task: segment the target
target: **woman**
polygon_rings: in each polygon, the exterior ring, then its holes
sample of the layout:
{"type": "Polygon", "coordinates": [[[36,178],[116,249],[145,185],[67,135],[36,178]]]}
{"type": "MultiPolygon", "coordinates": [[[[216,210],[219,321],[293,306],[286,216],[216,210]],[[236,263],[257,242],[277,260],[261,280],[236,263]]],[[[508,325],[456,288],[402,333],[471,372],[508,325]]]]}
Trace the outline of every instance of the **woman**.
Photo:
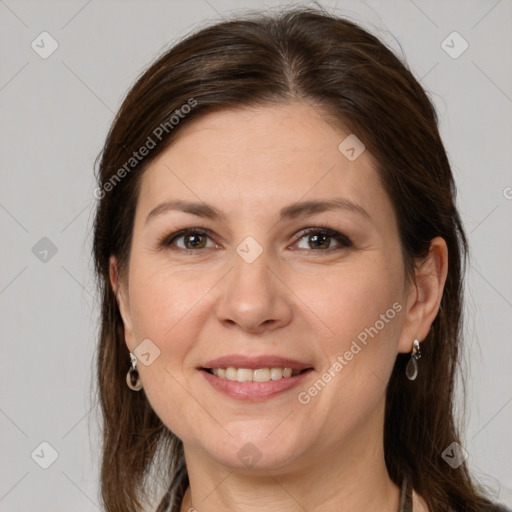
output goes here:
{"type": "Polygon", "coordinates": [[[102,290],[102,323],[98,353],[99,389],[104,421],[102,496],[108,511],[137,511],[157,498],[159,511],[278,510],[480,511],[501,509],[491,504],[470,477],[452,412],[454,376],[458,364],[466,239],[454,201],[454,183],[431,101],[403,63],[376,38],[351,22],[315,10],[303,9],[270,16],[260,15],[214,25],[193,34],[164,54],[142,75],[127,96],[110,131],[101,157],[94,245],[96,268],[102,290]]]}

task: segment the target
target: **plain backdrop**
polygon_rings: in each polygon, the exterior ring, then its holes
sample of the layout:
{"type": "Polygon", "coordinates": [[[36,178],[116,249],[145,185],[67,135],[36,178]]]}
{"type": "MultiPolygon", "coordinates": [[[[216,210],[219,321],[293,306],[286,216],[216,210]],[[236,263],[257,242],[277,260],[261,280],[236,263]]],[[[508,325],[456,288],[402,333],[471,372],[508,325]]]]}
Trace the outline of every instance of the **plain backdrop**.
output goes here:
{"type": "MultiPolygon", "coordinates": [[[[0,0],[1,67],[0,72],[0,162],[1,174],[0,201],[1,250],[0,281],[1,348],[0,357],[0,511],[99,511],[98,484],[99,440],[98,419],[91,390],[98,313],[90,253],[92,214],[95,205],[93,167],[117,108],[138,74],[169,45],[195,28],[241,11],[287,5],[283,2],[248,0],[109,1],[103,0],[43,1],[0,0]]],[[[473,472],[505,503],[512,506],[512,340],[510,334],[512,327],[512,151],[512,4],[509,0],[436,1],[388,0],[321,2],[324,6],[367,27],[403,57],[435,103],[440,119],[440,127],[457,181],[458,202],[473,254],[467,277],[465,368],[469,373],[466,427],[463,445],[473,472]]]]}

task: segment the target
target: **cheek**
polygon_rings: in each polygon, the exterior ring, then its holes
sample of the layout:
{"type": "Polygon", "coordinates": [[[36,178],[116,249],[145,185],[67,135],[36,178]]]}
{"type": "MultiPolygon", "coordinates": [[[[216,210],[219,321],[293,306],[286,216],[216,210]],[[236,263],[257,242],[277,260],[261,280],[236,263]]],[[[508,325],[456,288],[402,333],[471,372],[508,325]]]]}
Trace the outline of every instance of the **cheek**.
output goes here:
{"type": "Polygon", "coordinates": [[[403,322],[402,276],[399,263],[393,269],[377,259],[364,265],[329,272],[329,278],[322,287],[305,286],[296,293],[319,317],[318,325],[328,325],[329,335],[318,339],[324,362],[316,380],[307,387],[299,389],[299,401],[310,414],[311,428],[321,430],[325,441],[335,443],[338,438],[362,427],[382,400],[396,358],[398,341],[403,322]]]}
{"type": "MultiPolygon", "coordinates": [[[[160,264],[156,265],[141,260],[135,261],[132,268],[136,269],[130,277],[130,299],[133,330],[137,340],[149,338],[162,348],[172,346],[174,350],[180,350],[182,344],[178,335],[185,324],[188,328],[201,327],[199,322],[188,323],[187,319],[201,311],[200,300],[216,281],[211,275],[195,273],[189,271],[185,273],[169,266],[160,264]]],[[[187,336],[189,342],[193,341],[193,337],[187,336]]]]}
{"type": "MultiPolygon", "coordinates": [[[[327,366],[334,362],[339,354],[344,354],[351,349],[358,354],[357,360],[380,356],[388,351],[393,359],[403,318],[400,314],[403,289],[400,285],[403,273],[400,259],[379,251],[369,252],[361,257],[328,267],[319,265],[306,273],[290,267],[282,274],[287,287],[281,290],[293,304],[293,325],[299,325],[319,344],[317,348],[327,366]],[[357,350],[356,342],[361,348],[361,355],[357,350]]],[[[222,287],[221,278],[224,273],[222,269],[212,269],[208,272],[189,267],[185,270],[167,263],[150,264],[150,258],[141,254],[134,255],[130,283],[130,299],[133,330],[136,344],[148,338],[156,344],[174,369],[185,363],[197,340],[206,336],[203,332],[208,325],[216,328],[214,314],[215,304],[222,287]]]]}
{"type": "Polygon", "coordinates": [[[132,317],[133,333],[137,344],[146,339],[150,339],[160,349],[160,356],[149,366],[138,366],[145,393],[154,411],[171,430],[183,440],[192,442],[197,436],[206,438],[219,427],[200,405],[201,400],[194,392],[194,365],[197,361],[197,354],[193,351],[197,340],[201,339],[207,319],[205,305],[208,301],[205,294],[212,289],[218,279],[213,273],[197,273],[180,271],[167,265],[150,265],[141,259],[134,259],[133,272],[130,276],[130,300],[132,317]],[[192,422],[195,426],[193,439],[189,439],[192,422]]]}
{"type": "MultiPolygon", "coordinates": [[[[396,345],[401,327],[401,269],[399,261],[376,251],[338,265],[311,267],[307,274],[289,266],[282,276],[287,287],[276,288],[293,306],[293,320],[287,327],[289,334],[312,340],[314,352],[323,363],[317,374],[321,380],[330,367],[336,376],[326,377],[321,392],[311,395],[307,407],[295,400],[292,406],[298,410],[298,430],[302,431],[301,419],[306,412],[311,430],[333,440],[341,435],[340,424],[348,431],[367,417],[383,395],[396,355],[396,345]]],[[[177,268],[165,263],[151,266],[142,255],[133,259],[133,272],[130,276],[130,299],[134,334],[139,343],[148,337],[161,349],[161,356],[150,367],[141,367],[140,372],[146,394],[155,412],[172,431],[188,442],[226,435],[208,413],[200,406],[201,397],[193,395],[196,383],[191,364],[198,361],[197,342],[207,340],[209,332],[223,333],[214,316],[215,306],[222,292],[224,268],[209,271],[177,268]],[[187,414],[175,414],[185,410],[187,414]]],[[[307,388],[296,391],[309,393],[307,388]]]]}
{"type": "Polygon", "coordinates": [[[323,356],[323,363],[315,389],[303,389],[302,403],[311,400],[311,407],[317,410],[330,410],[332,414],[328,422],[334,427],[350,410],[355,422],[360,414],[360,421],[371,411],[382,398],[396,359],[398,342],[403,323],[403,273],[400,259],[376,252],[358,263],[345,268],[332,268],[322,287],[306,285],[296,293],[318,316],[329,329],[329,334],[319,339],[323,356]]]}
{"type": "MultiPolygon", "coordinates": [[[[352,341],[359,340],[364,347],[370,347],[369,340],[379,340],[379,347],[390,349],[389,343],[394,344],[402,324],[403,294],[401,265],[399,261],[394,265],[387,263],[380,255],[376,254],[353,265],[334,267],[318,282],[312,280],[301,284],[300,279],[292,285],[305,305],[311,309],[330,333],[324,340],[325,344],[324,350],[332,356],[338,352],[348,350],[352,341]]],[[[378,349],[377,343],[373,343],[373,348],[378,349]]]]}

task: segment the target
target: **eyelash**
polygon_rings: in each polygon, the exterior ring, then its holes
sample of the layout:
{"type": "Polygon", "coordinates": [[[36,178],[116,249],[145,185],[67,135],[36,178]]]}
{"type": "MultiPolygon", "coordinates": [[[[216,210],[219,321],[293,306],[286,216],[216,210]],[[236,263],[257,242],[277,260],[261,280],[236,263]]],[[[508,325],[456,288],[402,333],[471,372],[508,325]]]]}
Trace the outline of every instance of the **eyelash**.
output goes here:
{"type": "MultiPolygon", "coordinates": [[[[300,233],[298,241],[307,236],[313,234],[321,234],[333,239],[340,244],[341,247],[333,247],[326,249],[318,249],[320,250],[311,249],[308,251],[319,252],[324,252],[328,253],[345,248],[353,247],[353,244],[349,237],[337,231],[332,229],[325,225],[319,225],[315,227],[308,228],[300,233]]],[[[209,229],[203,228],[188,228],[179,231],[163,238],[160,244],[165,247],[169,247],[178,239],[188,235],[197,235],[211,237],[212,233],[209,229]]],[[[206,249],[190,249],[176,248],[175,250],[191,253],[195,253],[206,249]]],[[[301,250],[309,250],[307,249],[298,249],[301,250]]]]}

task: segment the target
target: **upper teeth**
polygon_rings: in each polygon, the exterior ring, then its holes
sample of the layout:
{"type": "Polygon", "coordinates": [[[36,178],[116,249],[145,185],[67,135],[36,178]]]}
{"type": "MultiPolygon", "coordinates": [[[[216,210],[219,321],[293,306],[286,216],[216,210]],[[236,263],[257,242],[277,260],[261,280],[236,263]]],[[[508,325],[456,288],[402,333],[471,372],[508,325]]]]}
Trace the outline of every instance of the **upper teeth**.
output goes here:
{"type": "Polygon", "coordinates": [[[219,368],[211,369],[214,375],[220,378],[224,378],[231,381],[246,382],[244,381],[267,382],[271,380],[277,380],[283,378],[287,378],[293,375],[298,375],[300,371],[287,368],[264,368],[254,369],[227,367],[229,368],[219,368]]]}

